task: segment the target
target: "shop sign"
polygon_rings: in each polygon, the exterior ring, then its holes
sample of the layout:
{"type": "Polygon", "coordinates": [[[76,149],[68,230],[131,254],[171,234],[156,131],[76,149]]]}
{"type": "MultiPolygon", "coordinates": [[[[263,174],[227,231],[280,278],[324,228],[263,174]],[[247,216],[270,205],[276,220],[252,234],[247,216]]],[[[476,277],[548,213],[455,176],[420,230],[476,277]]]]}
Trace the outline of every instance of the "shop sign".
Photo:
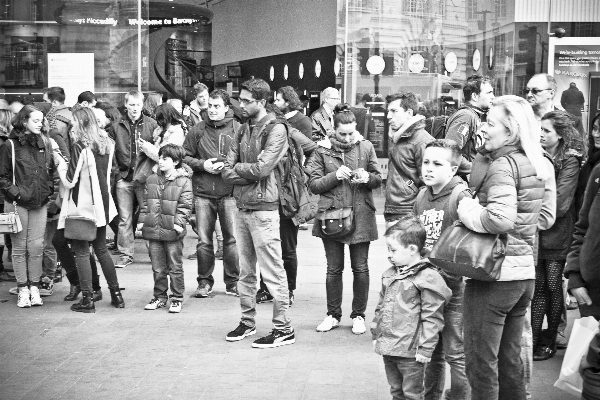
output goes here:
{"type": "Polygon", "coordinates": [[[321,64],[319,60],[317,60],[315,66],[315,75],[318,79],[320,77],[321,73],[321,64]]]}
{"type": "Polygon", "coordinates": [[[445,56],[444,65],[446,70],[450,73],[454,72],[456,70],[458,61],[457,58],[456,54],[454,52],[450,52],[445,56]]]}
{"type": "Polygon", "coordinates": [[[334,63],[334,72],[336,76],[338,76],[340,72],[341,67],[341,63],[337,57],[334,63]]]}
{"type": "Polygon", "coordinates": [[[304,68],[303,63],[300,63],[299,65],[299,69],[298,71],[300,80],[301,79],[303,79],[304,73],[304,68]]]}
{"type": "Polygon", "coordinates": [[[87,90],[95,92],[94,83],[94,53],[48,53],[48,86],[51,87],[57,86],[61,87],[65,90],[66,96],[65,105],[71,106],[77,103],[77,97],[80,92],[87,90]]]}
{"type": "Polygon", "coordinates": [[[423,71],[425,62],[423,56],[420,54],[412,54],[408,62],[409,70],[414,73],[419,73],[423,71]]]}
{"type": "Polygon", "coordinates": [[[275,80],[274,79],[275,73],[273,65],[272,67],[271,65],[270,70],[269,76],[271,81],[275,80]]]}
{"type": "Polygon", "coordinates": [[[381,74],[385,68],[385,61],[381,56],[377,55],[373,55],[367,60],[366,67],[369,73],[375,75],[381,74]]]}
{"type": "Polygon", "coordinates": [[[481,62],[481,54],[478,48],[473,52],[472,65],[474,70],[477,71],[479,70],[481,62]]]}
{"type": "Polygon", "coordinates": [[[285,80],[289,79],[288,78],[289,71],[288,69],[288,65],[286,64],[285,63],[284,68],[283,75],[285,80]]]}

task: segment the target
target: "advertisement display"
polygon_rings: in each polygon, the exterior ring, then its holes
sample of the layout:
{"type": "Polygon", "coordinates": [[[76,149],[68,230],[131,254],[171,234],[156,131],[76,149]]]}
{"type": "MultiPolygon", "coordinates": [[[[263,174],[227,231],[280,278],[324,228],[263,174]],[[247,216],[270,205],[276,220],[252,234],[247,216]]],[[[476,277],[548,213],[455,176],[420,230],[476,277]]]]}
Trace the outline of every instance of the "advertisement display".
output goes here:
{"type": "Polygon", "coordinates": [[[549,74],[553,76],[557,82],[557,91],[555,97],[555,106],[568,112],[575,116],[583,118],[583,124],[587,127],[588,118],[593,117],[590,113],[590,79],[594,72],[600,72],[600,37],[581,37],[559,38],[551,37],[549,43],[549,74]]]}
{"type": "Polygon", "coordinates": [[[78,94],[84,91],[90,91],[95,92],[94,86],[94,53],[48,53],[48,87],[58,86],[64,89],[66,96],[65,104],[72,107],[77,101],[78,94]]]}

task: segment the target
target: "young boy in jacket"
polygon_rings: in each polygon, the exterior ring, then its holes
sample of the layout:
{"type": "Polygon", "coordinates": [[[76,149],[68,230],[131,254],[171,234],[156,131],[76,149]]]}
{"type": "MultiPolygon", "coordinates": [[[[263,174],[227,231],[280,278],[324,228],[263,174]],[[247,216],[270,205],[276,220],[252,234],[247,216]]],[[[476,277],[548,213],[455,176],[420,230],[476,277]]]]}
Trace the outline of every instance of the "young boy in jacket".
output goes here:
{"type": "Polygon", "coordinates": [[[191,213],[193,197],[192,186],[188,170],[181,166],[186,153],[182,146],[171,144],[167,144],[159,149],[158,172],[149,177],[146,184],[146,212],[142,232],[144,239],[149,240],[149,249],[154,279],[154,296],[149,303],[145,306],[145,310],[154,310],[166,306],[167,298],[167,273],[170,277],[171,299],[169,313],[177,313],[181,312],[184,290],[184,276],[182,262],[183,239],[186,233],[185,227],[191,213]]]}
{"type": "MultiPolygon", "coordinates": [[[[461,162],[461,149],[454,140],[442,139],[428,143],[423,154],[422,167],[422,179],[426,186],[420,189],[415,202],[414,212],[424,226],[426,233],[425,249],[430,252],[443,231],[452,225],[458,218],[457,206],[461,199],[471,195],[464,181],[456,173],[461,162]]],[[[452,298],[444,309],[444,326],[438,343],[433,353],[431,362],[427,366],[425,376],[425,400],[438,400],[442,398],[445,384],[445,361],[450,365],[451,373],[450,399],[470,399],[470,389],[465,370],[465,357],[463,339],[463,323],[462,318],[463,310],[464,282],[461,276],[455,276],[440,272],[452,294],[452,298]]]]}
{"type": "Polygon", "coordinates": [[[423,398],[425,364],[431,360],[433,351],[438,341],[438,335],[444,326],[443,313],[444,307],[451,297],[451,292],[438,272],[422,255],[426,239],[426,231],[416,216],[408,215],[399,219],[397,223],[389,228],[385,233],[389,259],[393,266],[382,274],[382,286],[371,329],[375,352],[383,356],[386,374],[393,399],[423,398]]]}

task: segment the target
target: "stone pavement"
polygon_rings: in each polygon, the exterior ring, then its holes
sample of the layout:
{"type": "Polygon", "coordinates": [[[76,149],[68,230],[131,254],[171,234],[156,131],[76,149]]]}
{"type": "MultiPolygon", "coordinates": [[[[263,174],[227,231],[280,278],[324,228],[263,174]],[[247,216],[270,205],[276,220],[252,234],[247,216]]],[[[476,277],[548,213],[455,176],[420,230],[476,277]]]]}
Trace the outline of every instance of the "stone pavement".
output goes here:
{"type": "MultiPolygon", "coordinates": [[[[69,311],[71,303],[61,300],[68,292],[68,282],[58,283],[54,295],[45,298],[43,307],[24,309],[16,308],[16,296],[7,294],[13,283],[0,282],[0,399],[145,399],[390,399],[390,395],[381,358],[373,352],[369,333],[357,336],[351,333],[350,313],[352,278],[348,261],[344,278],[344,315],[340,328],[327,333],[319,333],[314,330],[325,316],[325,257],[322,243],[308,231],[299,231],[298,255],[300,263],[296,301],[289,312],[298,338],[296,344],[275,349],[252,349],[250,341],[270,331],[272,303],[258,304],[257,335],[235,343],[225,342],[225,334],[237,326],[240,312],[238,298],[226,295],[221,276],[221,262],[217,261],[215,290],[209,299],[189,298],[196,287],[196,262],[185,259],[186,297],[181,314],[169,314],[166,309],[147,311],[142,309],[152,296],[152,276],[150,263],[143,241],[136,242],[136,264],[117,271],[126,304],[125,310],[110,307],[109,292],[102,277],[104,299],[96,304],[96,314],[80,314],[69,311]]],[[[558,375],[564,351],[560,351],[557,356],[546,362],[536,363],[532,386],[534,399],[569,399],[568,395],[552,386],[558,375]]],[[[388,267],[385,242],[380,239],[371,245],[370,256],[371,278],[367,322],[371,320],[378,296],[381,272],[388,267]]],[[[194,251],[196,238],[192,232],[185,241],[184,257],[194,251]]],[[[571,320],[578,315],[570,312],[571,320]]]]}

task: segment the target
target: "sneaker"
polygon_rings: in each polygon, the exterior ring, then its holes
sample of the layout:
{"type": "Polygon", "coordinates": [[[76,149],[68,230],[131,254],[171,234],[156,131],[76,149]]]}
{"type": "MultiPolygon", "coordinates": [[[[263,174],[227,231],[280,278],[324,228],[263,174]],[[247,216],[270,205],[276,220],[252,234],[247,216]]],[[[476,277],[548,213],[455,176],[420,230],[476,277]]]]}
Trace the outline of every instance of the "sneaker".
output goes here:
{"type": "Polygon", "coordinates": [[[180,300],[176,299],[171,299],[171,303],[169,309],[169,313],[180,313],[182,308],[182,303],[180,300]]]}
{"type": "Polygon", "coordinates": [[[261,303],[272,302],[274,298],[273,297],[268,291],[260,289],[257,293],[256,298],[256,303],[261,303]]]}
{"type": "Polygon", "coordinates": [[[39,290],[41,296],[46,297],[50,296],[53,294],[54,286],[54,280],[46,276],[42,278],[40,283],[39,290]]]}
{"type": "Polygon", "coordinates": [[[564,334],[564,333],[559,332],[557,335],[555,343],[556,343],[556,348],[559,349],[566,349],[568,344],[568,342],[564,334]]]}
{"type": "Polygon", "coordinates": [[[166,303],[165,300],[154,297],[151,300],[144,308],[146,310],[155,310],[159,308],[166,307],[166,303]]]}
{"type": "Polygon", "coordinates": [[[132,264],[134,262],[133,261],[132,257],[126,256],[122,256],[118,259],[120,260],[116,263],[115,264],[115,268],[124,268],[132,264]]]}
{"type": "Polygon", "coordinates": [[[30,300],[31,293],[29,288],[27,287],[20,287],[22,288],[18,288],[18,297],[17,306],[21,308],[27,308],[31,307],[31,298],[30,300]]]}
{"type": "Polygon", "coordinates": [[[5,271],[4,271],[0,273],[0,281],[12,282],[16,282],[16,278],[15,276],[10,274],[5,271]]]}
{"type": "Polygon", "coordinates": [[[40,296],[40,291],[38,287],[36,286],[31,286],[30,290],[31,306],[39,306],[43,305],[43,302],[40,296]]]}
{"type": "Polygon", "coordinates": [[[295,299],[294,298],[294,293],[291,289],[289,292],[289,306],[290,308],[293,304],[295,299]]]}
{"type": "Polygon", "coordinates": [[[245,337],[250,336],[256,334],[256,327],[249,327],[241,322],[236,329],[230,332],[226,336],[226,340],[231,342],[243,340],[245,337]]]}
{"type": "Polygon", "coordinates": [[[205,282],[204,283],[200,283],[195,292],[194,297],[199,298],[205,298],[209,296],[212,292],[212,288],[210,284],[205,282]]]}
{"type": "Polygon", "coordinates": [[[358,317],[353,318],[353,321],[352,332],[357,335],[366,333],[366,328],[364,318],[360,316],[356,316],[358,317]]]}
{"type": "Polygon", "coordinates": [[[216,260],[223,260],[223,249],[221,248],[216,251],[215,255],[214,255],[216,260]]]}
{"type": "Polygon", "coordinates": [[[238,288],[237,290],[237,285],[233,286],[227,287],[225,292],[227,295],[231,295],[234,296],[239,297],[238,288]]]}
{"type": "Polygon", "coordinates": [[[9,289],[9,293],[13,295],[18,295],[19,291],[19,287],[14,287],[9,289]]]}
{"type": "Polygon", "coordinates": [[[298,226],[299,231],[300,230],[308,230],[308,225],[307,223],[303,223],[298,226]]]}
{"type": "Polygon", "coordinates": [[[110,251],[116,251],[118,249],[116,241],[113,240],[110,244],[107,240],[107,249],[110,251]]]}
{"type": "Polygon", "coordinates": [[[197,258],[197,253],[195,252],[191,254],[187,257],[190,260],[196,260],[197,258]]]}
{"type": "Polygon", "coordinates": [[[295,336],[293,328],[288,332],[280,330],[273,329],[270,334],[257,340],[253,342],[252,347],[257,348],[273,348],[281,346],[295,343],[295,336]]]}
{"type": "Polygon", "coordinates": [[[327,332],[331,330],[339,327],[339,321],[334,317],[330,315],[328,315],[324,320],[316,329],[319,332],[327,332]]]}

